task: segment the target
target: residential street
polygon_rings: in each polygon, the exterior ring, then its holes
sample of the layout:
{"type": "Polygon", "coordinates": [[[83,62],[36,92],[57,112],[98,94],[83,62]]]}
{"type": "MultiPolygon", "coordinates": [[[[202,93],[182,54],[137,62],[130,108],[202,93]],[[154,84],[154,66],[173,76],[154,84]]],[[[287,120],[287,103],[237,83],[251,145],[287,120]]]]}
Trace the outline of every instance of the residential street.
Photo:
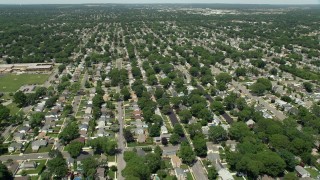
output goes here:
{"type": "MultiPolygon", "coordinates": [[[[121,173],[123,169],[124,169],[126,164],[123,157],[125,149],[125,140],[123,134],[123,127],[124,123],[123,120],[124,118],[122,106],[122,102],[120,100],[117,104],[118,119],[119,123],[118,143],[118,150],[120,151],[117,156],[117,169],[118,167],[117,175],[117,179],[120,180],[124,180],[124,178],[121,173]]],[[[120,91],[120,89],[118,86],[117,91],[120,91]]]]}

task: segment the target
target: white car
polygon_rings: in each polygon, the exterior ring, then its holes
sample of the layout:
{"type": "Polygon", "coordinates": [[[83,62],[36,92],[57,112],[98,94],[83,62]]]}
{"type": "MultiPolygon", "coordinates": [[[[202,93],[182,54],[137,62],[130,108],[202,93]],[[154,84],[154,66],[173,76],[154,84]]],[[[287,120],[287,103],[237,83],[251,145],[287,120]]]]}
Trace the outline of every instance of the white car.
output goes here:
{"type": "Polygon", "coordinates": [[[38,159],[44,158],[42,156],[38,156],[38,159]]]}

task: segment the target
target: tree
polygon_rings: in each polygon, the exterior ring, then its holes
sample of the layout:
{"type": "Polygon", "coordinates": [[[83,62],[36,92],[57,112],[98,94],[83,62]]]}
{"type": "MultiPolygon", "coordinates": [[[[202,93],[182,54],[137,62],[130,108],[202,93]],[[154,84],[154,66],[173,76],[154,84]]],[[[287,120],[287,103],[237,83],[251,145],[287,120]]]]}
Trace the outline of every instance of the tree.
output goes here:
{"type": "Polygon", "coordinates": [[[253,134],[250,131],[250,130],[245,123],[241,122],[235,122],[235,124],[234,122],[229,130],[229,134],[232,140],[233,139],[239,141],[240,141],[245,137],[253,134]]]}
{"type": "Polygon", "coordinates": [[[83,160],[82,161],[82,165],[84,173],[84,176],[88,178],[93,179],[96,172],[96,168],[98,167],[98,163],[96,159],[94,157],[90,157],[88,158],[87,158],[83,160]]]}
{"type": "Polygon", "coordinates": [[[75,141],[73,142],[72,142],[67,146],[67,148],[68,146],[67,151],[70,153],[71,157],[75,158],[79,156],[81,152],[84,145],[83,144],[83,143],[75,141]]]}
{"type": "Polygon", "coordinates": [[[218,175],[217,171],[214,166],[213,166],[211,167],[210,167],[207,169],[208,173],[208,179],[211,180],[216,180],[218,176],[218,175]]]}
{"type": "Polygon", "coordinates": [[[70,123],[62,130],[62,131],[59,135],[59,139],[61,139],[66,143],[68,143],[73,140],[79,137],[80,136],[79,132],[79,128],[77,124],[74,122],[70,123]]]}
{"type": "Polygon", "coordinates": [[[2,119],[3,120],[8,120],[10,117],[10,111],[8,107],[7,109],[7,107],[2,105],[1,103],[0,105],[0,123],[2,119]]]}
{"type": "Polygon", "coordinates": [[[202,157],[208,156],[207,155],[207,150],[206,141],[204,137],[203,138],[203,134],[201,134],[196,136],[195,136],[193,140],[194,150],[197,156],[202,157]]]}
{"type": "Polygon", "coordinates": [[[240,67],[236,69],[235,72],[237,77],[241,76],[245,76],[246,74],[246,68],[240,68],[240,67]]]}
{"type": "Polygon", "coordinates": [[[159,154],[152,153],[148,153],[150,154],[147,154],[145,158],[146,160],[146,162],[149,168],[149,170],[151,173],[155,173],[160,169],[161,163],[161,156],[157,155],[159,154]]]}
{"type": "Polygon", "coordinates": [[[149,135],[152,137],[156,137],[160,136],[160,125],[158,124],[153,124],[149,129],[149,135]]]}
{"type": "Polygon", "coordinates": [[[58,66],[58,71],[60,75],[63,71],[64,71],[66,67],[65,64],[60,64],[62,65],[58,66]]]}
{"type": "Polygon", "coordinates": [[[0,179],[7,180],[13,180],[13,178],[12,174],[8,169],[6,165],[4,165],[1,161],[0,163],[0,179]]]}
{"type": "Polygon", "coordinates": [[[182,125],[181,125],[177,123],[177,124],[174,125],[174,127],[173,132],[178,135],[182,137],[183,135],[184,137],[184,133],[182,125]]]}
{"type": "Polygon", "coordinates": [[[130,99],[131,94],[130,93],[130,92],[126,86],[125,89],[124,87],[121,91],[121,95],[122,94],[125,101],[128,101],[126,100],[130,99]]]}
{"type": "Polygon", "coordinates": [[[260,96],[264,95],[265,90],[266,92],[266,86],[265,88],[264,84],[260,83],[254,83],[254,84],[250,86],[250,90],[257,95],[260,96]]]}
{"type": "Polygon", "coordinates": [[[163,154],[161,147],[157,145],[154,150],[154,153],[158,155],[158,156],[162,156],[162,152],[163,154]]]}
{"type": "Polygon", "coordinates": [[[262,84],[267,88],[265,89],[269,91],[272,90],[272,84],[270,80],[265,78],[259,78],[258,80],[257,78],[257,83],[260,83],[262,84]]]}
{"type": "Polygon", "coordinates": [[[168,145],[168,141],[166,137],[162,137],[161,140],[162,145],[167,146],[168,145]]]}
{"type": "Polygon", "coordinates": [[[264,167],[262,172],[263,172],[270,175],[274,177],[276,177],[282,173],[285,169],[286,165],[284,161],[280,156],[273,152],[269,151],[263,151],[258,153],[256,158],[257,158],[258,161],[262,162],[264,167]]]}
{"type": "Polygon", "coordinates": [[[223,128],[220,126],[211,126],[209,130],[209,140],[213,141],[214,143],[218,143],[227,139],[227,133],[224,128],[223,128]]]}
{"type": "Polygon", "coordinates": [[[179,113],[178,114],[180,119],[182,123],[187,124],[192,117],[192,115],[190,111],[186,109],[179,111],[179,113]]]}
{"type": "Polygon", "coordinates": [[[46,119],[45,118],[45,117],[44,113],[40,112],[37,112],[31,115],[31,117],[30,124],[32,128],[36,127],[41,125],[42,120],[46,119]]]}
{"type": "Polygon", "coordinates": [[[290,142],[287,136],[280,134],[275,134],[270,137],[269,143],[273,148],[278,149],[285,149],[289,147],[290,146],[290,142]]]}
{"type": "Polygon", "coordinates": [[[127,142],[127,143],[134,142],[134,138],[132,132],[131,134],[130,130],[125,129],[124,132],[124,137],[127,142]]]}
{"type": "Polygon", "coordinates": [[[306,91],[310,93],[313,92],[313,84],[309,82],[304,82],[303,85],[306,91]]]}
{"type": "Polygon", "coordinates": [[[58,156],[48,161],[47,164],[48,172],[49,170],[50,174],[60,179],[66,176],[67,172],[68,172],[68,168],[67,166],[66,161],[62,156],[58,156]]]}
{"type": "Polygon", "coordinates": [[[172,145],[176,145],[180,142],[180,138],[178,134],[173,133],[170,138],[169,141],[172,145]]]}
{"type": "Polygon", "coordinates": [[[19,105],[19,107],[21,107],[25,106],[27,101],[27,96],[21,91],[19,91],[15,93],[13,97],[13,102],[19,105]]]}
{"type": "Polygon", "coordinates": [[[278,71],[276,68],[273,68],[268,72],[273,75],[277,75],[278,71]]]}
{"type": "Polygon", "coordinates": [[[196,123],[194,124],[190,124],[188,128],[188,131],[191,139],[193,139],[197,134],[202,133],[202,127],[200,123],[196,123]]]}
{"type": "Polygon", "coordinates": [[[215,102],[211,103],[211,109],[217,113],[219,114],[223,114],[224,112],[224,107],[222,103],[218,101],[213,101],[215,102]]]}
{"type": "Polygon", "coordinates": [[[188,165],[190,165],[194,162],[195,158],[195,155],[190,145],[185,142],[182,142],[179,153],[179,156],[182,160],[182,162],[188,165]]]}
{"type": "Polygon", "coordinates": [[[317,117],[320,117],[320,106],[315,103],[314,103],[311,108],[312,113],[317,117]]]}

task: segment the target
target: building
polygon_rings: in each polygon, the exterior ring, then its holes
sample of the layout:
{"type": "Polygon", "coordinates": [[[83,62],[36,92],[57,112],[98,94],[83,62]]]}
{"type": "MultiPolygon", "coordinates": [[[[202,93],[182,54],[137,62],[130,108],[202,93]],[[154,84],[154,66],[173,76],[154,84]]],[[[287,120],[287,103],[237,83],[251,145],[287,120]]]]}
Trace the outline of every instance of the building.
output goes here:
{"type": "Polygon", "coordinates": [[[22,145],[23,144],[14,142],[12,143],[8,146],[8,151],[9,153],[17,151],[20,151],[22,149],[22,145]]]}
{"type": "Polygon", "coordinates": [[[33,141],[32,144],[32,151],[36,152],[41,148],[39,147],[43,147],[47,146],[48,142],[45,140],[35,140],[37,141],[33,141]]]}
{"type": "Polygon", "coordinates": [[[37,163],[33,161],[31,162],[23,162],[20,167],[20,169],[35,169],[37,167],[37,163]]]}
{"type": "Polygon", "coordinates": [[[302,178],[305,178],[310,177],[310,173],[301,166],[296,166],[295,169],[297,173],[298,176],[302,178]]]}
{"type": "Polygon", "coordinates": [[[22,63],[20,64],[0,64],[0,73],[21,72],[48,72],[52,70],[54,65],[53,63],[22,63]]]}

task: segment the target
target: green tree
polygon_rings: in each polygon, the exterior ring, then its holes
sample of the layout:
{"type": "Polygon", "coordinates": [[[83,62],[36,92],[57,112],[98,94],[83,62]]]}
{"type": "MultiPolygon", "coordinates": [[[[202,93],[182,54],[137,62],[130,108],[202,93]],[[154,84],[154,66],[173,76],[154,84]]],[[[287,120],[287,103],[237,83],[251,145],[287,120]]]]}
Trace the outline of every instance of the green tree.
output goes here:
{"type": "Polygon", "coordinates": [[[214,142],[214,143],[218,143],[227,139],[227,133],[224,128],[223,128],[220,126],[211,126],[209,130],[209,136],[208,134],[209,140],[210,140],[214,142]]]}
{"type": "Polygon", "coordinates": [[[13,102],[19,105],[19,107],[21,107],[25,106],[27,101],[27,96],[21,91],[19,91],[15,93],[13,97],[13,102]]]}
{"type": "Polygon", "coordinates": [[[74,122],[70,123],[62,130],[62,131],[59,135],[59,139],[63,140],[64,143],[68,143],[73,140],[79,137],[80,136],[79,132],[79,128],[77,124],[74,122]]]}
{"type": "Polygon", "coordinates": [[[306,91],[310,93],[313,92],[313,84],[309,82],[304,82],[303,85],[306,91]]]}
{"type": "Polygon", "coordinates": [[[177,134],[173,133],[170,138],[169,141],[172,145],[177,145],[180,141],[180,136],[177,134]]]}
{"type": "Polygon", "coordinates": [[[0,179],[7,180],[13,180],[13,178],[12,174],[8,169],[6,165],[4,165],[1,161],[0,163],[0,179]]]}
{"type": "Polygon", "coordinates": [[[7,109],[7,107],[2,105],[1,103],[0,105],[0,123],[2,119],[3,120],[9,120],[10,116],[10,111],[8,107],[7,109]]]}
{"type": "Polygon", "coordinates": [[[151,173],[156,173],[160,168],[161,162],[161,158],[158,154],[152,153],[150,153],[146,155],[145,159],[151,173]]]}
{"type": "Polygon", "coordinates": [[[190,111],[186,109],[180,111],[179,112],[178,114],[180,119],[182,123],[187,124],[188,124],[189,121],[192,117],[192,115],[190,111]]]}
{"type": "Polygon", "coordinates": [[[30,124],[32,128],[36,127],[41,125],[41,123],[45,118],[45,117],[44,113],[40,112],[39,112],[32,114],[30,120],[30,124]]]}
{"type": "Polygon", "coordinates": [[[235,122],[235,124],[234,122],[229,130],[229,134],[232,140],[233,139],[234,139],[238,141],[241,141],[244,137],[252,135],[252,132],[251,134],[250,130],[245,123],[241,122],[235,122]]]}
{"type": "Polygon", "coordinates": [[[203,135],[204,134],[200,134],[200,135],[195,136],[193,140],[194,150],[197,156],[202,157],[206,157],[207,155],[207,150],[206,141],[203,135]]]}
{"type": "Polygon", "coordinates": [[[60,179],[66,176],[67,172],[68,172],[68,168],[67,166],[66,161],[62,156],[58,156],[48,161],[47,164],[48,172],[49,170],[50,174],[60,179]]]}
{"type": "Polygon", "coordinates": [[[96,168],[98,167],[98,162],[94,157],[90,157],[85,159],[81,161],[84,173],[84,176],[91,179],[94,179],[94,176],[96,172],[96,168]]]}
{"type": "Polygon", "coordinates": [[[81,152],[84,145],[82,144],[84,143],[73,141],[75,142],[71,142],[67,147],[68,147],[67,150],[70,153],[71,157],[75,158],[79,156],[81,152]]]}
{"type": "Polygon", "coordinates": [[[130,93],[130,92],[126,86],[125,89],[124,87],[121,91],[121,95],[122,94],[125,101],[128,101],[126,100],[130,99],[131,94],[130,93]]]}
{"type": "Polygon", "coordinates": [[[216,170],[214,166],[212,167],[210,167],[207,169],[208,173],[208,179],[211,180],[216,180],[218,176],[217,170],[216,170]]]}
{"type": "Polygon", "coordinates": [[[174,130],[174,133],[182,137],[183,135],[184,137],[184,133],[182,125],[178,124],[175,124],[174,127],[173,132],[174,130]]]}
{"type": "Polygon", "coordinates": [[[194,162],[195,158],[195,155],[190,145],[185,142],[182,142],[179,153],[179,156],[182,160],[182,162],[188,165],[190,165],[194,162]]]}
{"type": "Polygon", "coordinates": [[[222,103],[218,101],[213,101],[215,102],[211,103],[211,109],[215,112],[219,114],[223,114],[224,112],[224,107],[222,103]]]}

